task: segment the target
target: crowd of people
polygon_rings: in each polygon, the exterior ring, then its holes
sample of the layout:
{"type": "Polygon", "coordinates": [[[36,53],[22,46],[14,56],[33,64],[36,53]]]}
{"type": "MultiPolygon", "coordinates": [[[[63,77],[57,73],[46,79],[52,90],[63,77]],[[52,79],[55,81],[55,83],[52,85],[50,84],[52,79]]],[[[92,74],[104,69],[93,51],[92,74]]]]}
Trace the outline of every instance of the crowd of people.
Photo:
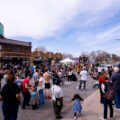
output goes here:
{"type": "Polygon", "coordinates": [[[110,120],[114,120],[113,114],[114,112],[113,105],[115,105],[115,109],[120,110],[120,70],[119,66],[114,67],[110,66],[111,67],[104,68],[101,66],[98,67],[94,66],[91,70],[91,76],[92,76],[94,80],[95,79],[99,81],[95,83],[93,87],[98,87],[100,91],[100,104],[101,102],[104,106],[104,113],[103,117],[100,117],[101,120],[107,120],[108,116],[108,107],[109,105],[110,113],[110,120]]]}
{"type": "MultiPolygon", "coordinates": [[[[65,65],[51,66],[47,64],[41,65],[42,66],[26,65],[21,66],[19,65],[4,65],[0,71],[0,88],[1,92],[0,91],[2,102],[2,109],[4,117],[4,120],[16,120],[17,118],[18,110],[20,103],[23,110],[28,106],[31,106],[30,101],[32,96],[32,110],[34,110],[46,102],[46,99],[52,99],[53,101],[53,106],[56,119],[62,119],[61,112],[63,104],[63,91],[60,85],[64,84],[64,78],[67,78],[69,83],[72,81],[76,81],[79,75],[81,79],[79,85],[79,89],[86,89],[87,76],[90,75],[94,79],[99,81],[93,85],[96,87],[97,85],[100,90],[100,102],[105,105],[104,106],[104,116],[100,119],[102,120],[106,120],[107,118],[107,106],[109,106],[110,110],[110,116],[111,120],[113,119],[113,104],[115,104],[116,109],[120,109],[120,71],[118,67],[109,67],[104,69],[103,67],[94,65],[87,63],[80,63],[76,64],[71,64],[65,65]],[[1,83],[2,79],[3,80],[3,84],[2,86],[1,83]],[[108,92],[110,90],[111,94],[108,92]]],[[[77,119],[77,111],[80,115],[82,108],[81,101],[83,101],[83,99],[79,94],[75,94],[72,100],[70,101],[74,101],[73,108],[74,115],[74,119],[77,119]]]]}

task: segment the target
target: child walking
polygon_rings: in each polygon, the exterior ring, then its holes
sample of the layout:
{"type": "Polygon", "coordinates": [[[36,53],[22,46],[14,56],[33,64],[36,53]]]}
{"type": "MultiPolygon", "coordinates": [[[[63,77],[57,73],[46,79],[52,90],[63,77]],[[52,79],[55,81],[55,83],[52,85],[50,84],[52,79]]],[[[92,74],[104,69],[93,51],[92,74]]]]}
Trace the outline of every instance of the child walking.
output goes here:
{"type": "Polygon", "coordinates": [[[74,120],[77,120],[77,111],[79,114],[80,115],[82,108],[81,102],[79,101],[83,101],[83,97],[82,99],[79,94],[75,94],[72,100],[73,102],[74,100],[73,108],[74,116],[74,120]]]}

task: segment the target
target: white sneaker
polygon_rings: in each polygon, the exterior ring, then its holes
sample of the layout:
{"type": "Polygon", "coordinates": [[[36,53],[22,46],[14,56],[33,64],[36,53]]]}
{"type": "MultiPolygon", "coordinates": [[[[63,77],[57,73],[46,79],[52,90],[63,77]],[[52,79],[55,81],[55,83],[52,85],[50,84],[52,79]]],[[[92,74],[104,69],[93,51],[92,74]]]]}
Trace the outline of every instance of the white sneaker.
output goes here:
{"type": "Polygon", "coordinates": [[[106,120],[108,119],[104,119],[103,117],[100,117],[100,120],[106,120]]]}
{"type": "Polygon", "coordinates": [[[74,120],[77,120],[77,118],[78,117],[74,116],[74,120]]]}

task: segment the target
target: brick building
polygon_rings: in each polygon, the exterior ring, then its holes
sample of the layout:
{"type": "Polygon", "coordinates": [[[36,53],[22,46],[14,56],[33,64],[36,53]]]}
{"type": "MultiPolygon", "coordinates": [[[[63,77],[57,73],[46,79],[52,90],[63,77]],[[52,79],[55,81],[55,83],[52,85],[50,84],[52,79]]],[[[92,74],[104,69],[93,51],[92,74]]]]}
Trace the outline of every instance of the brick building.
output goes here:
{"type": "Polygon", "coordinates": [[[28,61],[26,62],[30,61],[31,53],[31,44],[30,42],[26,42],[14,40],[5,38],[4,35],[4,27],[0,22],[0,66],[6,64],[21,64],[26,61],[28,61]]]}
{"type": "Polygon", "coordinates": [[[28,62],[30,61],[31,53],[31,44],[30,42],[26,42],[14,40],[8,39],[1,37],[0,38],[0,65],[7,64],[19,64],[17,63],[21,64],[26,61],[28,62]]]}
{"type": "Polygon", "coordinates": [[[47,60],[48,61],[54,60],[58,61],[62,59],[63,57],[64,56],[60,53],[56,53],[50,52],[43,53],[42,51],[36,51],[32,52],[32,59],[31,59],[33,63],[39,63],[47,60]]]}
{"type": "Polygon", "coordinates": [[[50,62],[52,60],[58,61],[62,59],[62,57],[63,57],[61,53],[56,53],[50,52],[44,53],[41,51],[35,51],[31,53],[31,42],[26,42],[14,40],[5,38],[4,35],[4,27],[0,22],[0,66],[6,64],[22,64],[24,62],[36,63],[36,61],[39,65],[40,62],[44,62],[46,61],[50,62]]]}

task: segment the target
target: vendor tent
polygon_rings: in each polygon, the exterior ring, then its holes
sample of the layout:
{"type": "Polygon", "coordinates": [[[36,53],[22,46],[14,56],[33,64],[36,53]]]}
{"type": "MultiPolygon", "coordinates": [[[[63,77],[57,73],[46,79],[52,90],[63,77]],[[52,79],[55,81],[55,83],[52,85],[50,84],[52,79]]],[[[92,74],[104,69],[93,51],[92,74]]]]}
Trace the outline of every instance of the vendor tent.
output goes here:
{"type": "Polygon", "coordinates": [[[89,60],[90,63],[95,63],[95,60],[89,60]]]}
{"type": "Polygon", "coordinates": [[[74,63],[75,61],[69,58],[67,58],[61,61],[59,62],[64,63],[74,63]]]}

